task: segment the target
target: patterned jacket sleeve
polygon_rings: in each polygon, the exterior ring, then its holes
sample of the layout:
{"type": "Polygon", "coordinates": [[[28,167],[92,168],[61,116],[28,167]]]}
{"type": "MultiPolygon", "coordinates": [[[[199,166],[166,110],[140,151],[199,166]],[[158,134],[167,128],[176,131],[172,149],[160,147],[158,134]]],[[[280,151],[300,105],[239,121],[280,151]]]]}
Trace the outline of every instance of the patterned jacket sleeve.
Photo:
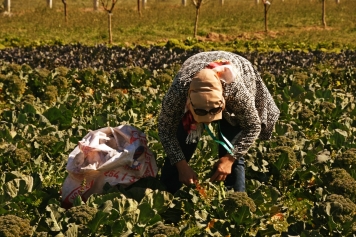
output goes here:
{"type": "Polygon", "coordinates": [[[261,131],[261,122],[255,104],[253,97],[243,83],[235,83],[237,84],[234,88],[234,93],[230,92],[231,93],[226,99],[226,108],[223,114],[226,119],[232,124],[235,124],[239,126],[241,130],[231,141],[234,147],[233,151],[235,160],[240,158],[247,153],[248,150],[258,137],[261,131]]]}
{"type": "MultiPolygon", "coordinates": [[[[158,130],[161,141],[165,151],[170,160],[172,164],[176,163],[181,160],[185,159],[185,158],[181,149],[176,135],[178,127],[184,113],[185,104],[186,104],[187,93],[189,85],[186,85],[186,89],[184,85],[180,84],[175,80],[163,99],[162,108],[158,120],[158,130]]],[[[179,78],[179,75],[175,76],[179,78]]]]}

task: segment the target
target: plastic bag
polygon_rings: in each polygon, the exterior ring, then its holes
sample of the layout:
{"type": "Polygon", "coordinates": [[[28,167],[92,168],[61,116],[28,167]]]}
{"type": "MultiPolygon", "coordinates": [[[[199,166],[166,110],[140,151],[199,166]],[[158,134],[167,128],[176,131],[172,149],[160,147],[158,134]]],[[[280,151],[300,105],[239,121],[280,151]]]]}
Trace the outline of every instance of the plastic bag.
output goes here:
{"type": "Polygon", "coordinates": [[[151,176],[156,177],[158,168],[153,153],[148,149],[146,135],[138,129],[132,126],[126,125],[122,125],[118,127],[108,127],[89,132],[78,144],[78,146],[70,153],[66,167],[68,175],[62,186],[62,206],[67,208],[71,206],[75,198],[80,195],[84,201],[93,193],[102,193],[104,184],[108,183],[113,186],[119,184],[124,186],[128,186],[141,178],[151,176]]]}

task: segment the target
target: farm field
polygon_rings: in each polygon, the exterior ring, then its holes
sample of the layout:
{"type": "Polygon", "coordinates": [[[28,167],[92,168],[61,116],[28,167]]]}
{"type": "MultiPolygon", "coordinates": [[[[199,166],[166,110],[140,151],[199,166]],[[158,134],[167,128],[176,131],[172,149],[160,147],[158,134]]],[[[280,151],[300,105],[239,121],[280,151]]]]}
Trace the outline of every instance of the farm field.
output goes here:
{"type": "Polygon", "coordinates": [[[254,1],[226,1],[222,7],[218,2],[208,1],[202,8],[197,39],[193,39],[194,8],[172,0],[148,2],[140,18],[134,2],[125,4],[121,0],[115,8],[113,18],[113,45],[107,44],[107,17],[102,10],[93,13],[90,1],[68,1],[68,22],[64,22],[63,7],[60,1],[55,1],[52,9],[48,9],[42,1],[21,2],[13,0],[12,15],[0,17],[0,236],[244,236],[341,236],[356,236],[356,102],[355,1],[326,1],[328,28],[321,27],[321,1],[273,0],[269,13],[269,34],[263,32],[263,5],[255,5],[254,1]],[[163,97],[183,61],[192,55],[206,50],[227,50],[239,54],[252,62],[260,73],[281,111],[281,115],[270,141],[257,141],[246,156],[246,193],[233,193],[225,190],[223,184],[207,182],[211,174],[211,165],[217,157],[217,146],[208,135],[204,135],[192,160],[192,166],[199,174],[200,185],[185,186],[174,195],[165,191],[157,178],[144,178],[128,188],[105,186],[103,194],[93,195],[85,202],[78,196],[69,210],[61,206],[61,187],[67,175],[66,166],[68,155],[89,131],[108,126],[133,125],[145,132],[149,146],[160,168],[165,155],[157,134],[157,119],[163,97]]]}
{"type": "MultiPolygon", "coordinates": [[[[265,35],[264,18],[264,7],[261,1],[256,5],[254,0],[225,0],[223,6],[217,1],[209,0],[201,6],[198,25],[198,39],[203,42],[210,42],[223,41],[230,48],[275,50],[297,48],[308,50],[319,48],[328,49],[355,48],[356,28],[356,2],[352,0],[341,0],[339,4],[331,0],[326,0],[326,21],[327,27],[323,29],[322,18],[322,5],[320,0],[273,0],[268,11],[268,33],[265,35]]],[[[11,0],[11,16],[3,15],[0,22],[0,48],[5,47],[23,45],[59,44],[80,43],[88,45],[108,43],[107,14],[100,5],[97,11],[93,11],[93,1],[76,0],[67,2],[67,22],[64,16],[64,6],[61,1],[53,1],[52,9],[48,8],[45,0],[35,0],[29,1],[11,0]]],[[[127,1],[119,0],[113,9],[112,20],[113,44],[120,46],[149,45],[164,42],[170,39],[186,40],[190,44],[197,43],[192,39],[194,30],[195,8],[188,0],[185,7],[177,0],[148,0],[145,9],[141,8],[141,17],[138,13],[136,1],[127,1]]],[[[213,43],[210,47],[216,47],[213,43]]]]}
{"type": "MultiPolygon", "coordinates": [[[[105,188],[105,195],[94,195],[86,203],[76,200],[75,207],[67,211],[61,207],[61,186],[67,174],[65,168],[68,155],[88,131],[107,126],[130,124],[136,126],[146,133],[149,147],[155,154],[158,166],[162,165],[164,154],[158,138],[156,122],[161,100],[180,64],[188,57],[202,49],[185,50],[175,47],[138,47],[131,49],[117,47],[72,45],[68,46],[44,46],[32,49],[10,49],[1,51],[0,79],[2,84],[1,108],[0,159],[1,171],[0,188],[0,212],[3,216],[15,215],[23,220],[27,236],[81,236],[114,236],[155,236],[154,233],[174,233],[166,236],[283,236],[290,235],[313,236],[351,236],[355,233],[356,193],[355,168],[356,156],[355,137],[356,133],[355,80],[355,51],[336,53],[291,51],[278,53],[250,53],[240,54],[255,63],[282,112],[272,139],[268,142],[259,141],[253,147],[246,158],[247,193],[235,194],[227,192],[218,184],[208,183],[210,166],[217,154],[216,146],[212,140],[205,136],[198,147],[193,163],[202,181],[199,190],[195,187],[184,187],[174,196],[164,191],[156,179],[144,179],[132,185],[130,189],[105,188]]],[[[6,231],[4,225],[0,225],[0,231],[6,231]]]]}

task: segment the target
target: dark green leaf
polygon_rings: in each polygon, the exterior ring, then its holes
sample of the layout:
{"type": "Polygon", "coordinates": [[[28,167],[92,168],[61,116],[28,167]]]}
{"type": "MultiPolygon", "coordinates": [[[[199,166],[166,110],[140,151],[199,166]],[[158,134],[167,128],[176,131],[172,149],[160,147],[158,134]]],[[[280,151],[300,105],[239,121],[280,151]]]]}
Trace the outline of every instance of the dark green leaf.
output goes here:
{"type": "Polygon", "coordinates": [[[137,222],[141,224],[147,224],[152,217],[155,216],[156,213],[155,212],[152,208],[148,203],[143,203],[138,206],[139,214],[138,220],[137,222]]]}
{"type": "Polygon", "coordinates": [[[112,201],[108,200],[101,206],[95,216],[88,224],[89,229],[93,232],[91,233],[96,233],[100,226],[107,221],[109,220],[105,219],[110,215],[112,208],[112,201]]]}
{"type": "Polygon", "coordinates": [[[289,158],[287,153],[283,152],[282,152],[277,161],[274,165],[276,166],[279,171],[285,167],[285,164],[286,166],[289,162],[289,158]]]}
{"type": "Polygon", "coordinates": [[[35,114],[36,114],[36,110],[33,106],[33,105],[26,103],[21,111],[22,113],[35,114]]]}
{"type": "Polygon", "coordinates": [[[291,95],[292,98],[296,98],[305,91],[303,87],[297,84],[293,84],[290,89],[291,95]]]}
{"type": "MultiPolygon", "coordinates": [[[[241,206],[243,207],[240,207],[236,210],[232,211],[231,216],[234,221],[234,224],[238,225],[242,225],[243,223],[247,223],[249,219],[251,222],[251,212],[249,208],[250,207],[245,206],[241,206]]],[[[229,213],[228,214],[229,216],[229,213]]]]}
{"type": "Polygon", "coordinates": [[[112,221],[111,234],[114,236],[122,236],[122,235],[126,230],[127,232],[127,228],[126,221],[123,219],[119,219],[121,220],[114,220],[112,221]]]}

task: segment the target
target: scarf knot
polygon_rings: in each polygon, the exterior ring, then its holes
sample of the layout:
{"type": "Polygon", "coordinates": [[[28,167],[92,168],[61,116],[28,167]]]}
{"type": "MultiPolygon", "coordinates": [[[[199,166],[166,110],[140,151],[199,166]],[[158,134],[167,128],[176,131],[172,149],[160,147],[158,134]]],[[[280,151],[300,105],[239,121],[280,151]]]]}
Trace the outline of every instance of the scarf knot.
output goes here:
{"type": "Polygon", "coordinates": [[[186,139],[186,143],[188,144],[193,143],[197,143],[199,140],[202,134],[203,130],[204,129],[202,124],[195,121],[193,116],[191,112],[188,109],[184,115],[182,119],[183,126],[186,133],[187,131],[188,135],[186,139]]]}

